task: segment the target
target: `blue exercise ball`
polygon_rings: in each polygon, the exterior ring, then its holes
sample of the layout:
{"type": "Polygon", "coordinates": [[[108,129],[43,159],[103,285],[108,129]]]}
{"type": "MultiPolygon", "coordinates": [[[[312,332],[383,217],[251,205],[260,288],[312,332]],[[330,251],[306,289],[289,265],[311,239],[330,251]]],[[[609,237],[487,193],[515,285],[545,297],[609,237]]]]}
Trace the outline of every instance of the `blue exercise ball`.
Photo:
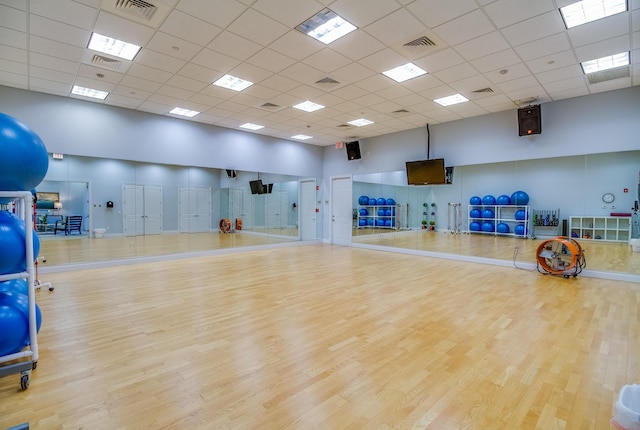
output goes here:
{"type": "Polygon", "coordinates": [[[529,202],[529,196],[526,192],[522,191],[515,191],[511,196],[511,204],[516,205],[527,205],[529,202]]]}
{"type": "Polygon", "coordinates": [[[481,224],[478,222],[474,221],[469,224],[469,230],[472,231],[481,231],[481,224]]]}
{"type": "Polygon", "coordinates": [[[481,226],[481,230],[484,232],[493,232],[495,231],[495,227],[493,222],[488,221],[484,221],[481,226]]]}
{"type": "Polygon", "coordinates": [[[385,222],[385,220],[383,219],[377,219],[376,222],[376,226],[381,227],[379,226],[384,226],[385,222]]]}
{"type": "Polygon", "coordinates": [[[366,208],[363,208],[359,209],[359,212],[360,216],[367,216],[368,214],[368,210],[366,208]]]}
{"type": "Polygon", "coordinates": [[[363,218],[361,218],[360,220],[359,218],[358,225],[361,226],[366,226],[367,224],[367,220],[363,218]]]}
{"type": "Polygon", "coordinates": [[[515,226],[514,231],[515,234],[521,236],[525,236],[528,232],[528,228],[522,223],[520,223],[515,226]]]}
{"type": "Polygon", "coordinates": [[[363,195],[359,197],[358,200],[359,205],[367,205],[369,201],[369,197],[364,195],[363,195]]]}
{"type": "Polygon", "coordinates": [[[0,282],[0,292],[12,292],[20,294],[28,295],[28,284],[26,279],[15,279],[11,280],[0,282]]]}
{"type": "Polygon", "coordinates": [[[367,221],[367,225],[370,226],[374,226],[375,222],[376,221],[372,218],[368,218],[367,221]]]}
{"type": "Polygon", "coordinates": [[[494,218],[494,211],[491,209],[486,208],[481,211],[481,217],[484,218],[494,218]]]}
{"type": "Polygon", "coordinates": [[[494,205],[496,204],[496,200],[494,196],[492,195],[485,195],[482,199],[482,204],[485,205],[494,205]]]}
{"type": "Polygon", "coordinates": [[[510,229],[508,224],[504,223],[498,223],[496,226],[496,232],[501,233],[509,233],[509,231],[510,229]]]}
{"type": "Polygon", "coordinates": [[[387,209],[386,208],[385,213],[384,215],[388,217],[391,216],[392,216],[392,211],[391,209],[387,209]]]}
{"type": "MultiPolygon", "coordinates": [[[[0,190],[7,191],[29,191],[41,183],[47,173],[49,161],[47,149],[39,136],[27,126],[15,118],[0,112],[0,160],[0,190]]],[[[13,199],[5,198],[5,202],[13,199]]]]}
{"type": "Polygon", "coordinates": [[[25,295],[11,292],[0,292],[0,356],[12,354],[21,351],[24,347],[24,342],[29,336],[28,306],[26,316],[24,313],[19,299],[25,295]]]}
{"type": "Polygon", "coordinates": [[[385,216],[385,209],[383,208],[379,208],[377,212],[378,216],[385,216]]]}
{"type": "Polygon", "coordinates": [[[470,199],[470,205],[480,205],[482,204],[482,200],[481,197],[477,196],[472,196],[470,199]]]}
{"type": "Polygon", "coordinates": [[[370,198],[368,202],[368,204],[372,206],[376,205],[376,199],[374,198],[370,198]]]}
{"type": "MultiPolygon", "coordinates": [[[[16,273],[26,271],[26,233],[24,221],[8,211],[0,211],[0,274],[16,273]]],[[[33,232],[33,246],[34,262],[36,261],[40,248],[40,241],[36,232],[33,232]]]]}
{"type": "Polygon", "coordinates": [[[384,206],[386,203],[386,199],[381,197],[382,198],[378,198],[376,203],[378,204],[376,205],[384,206]]]}
{"type": "Polygon", "coordinates": [[[481,210],[477,209],[472,209],[470,212],[470,218],[482,218],[482,214],[481,210]]]}
{"type": "Polygon", "coordinates": [[[386,219],[384,222],[385,227],[389,227],[393,224],[392,223],[390,219],[386,219]]]}
{"type": "Polygon", "coordinates": [[[526,220],[527,216],[527,214],[525,210],[524,209],[520,209],[516,211],[515,210],[514,217],[517,220],[526,220]]]}
{"type": "Polygon", "coordinates": [[[387,198],[386,201],[386,205],[394,205],[396,204],[394,199],[392,198],[387,198]]]}
{"type": "Polygon", "coordinates": [[[510,205],[511,203],[511,198],[507,195],[501,195],[497,197],[496,200],[497,205],[510,205]]]}

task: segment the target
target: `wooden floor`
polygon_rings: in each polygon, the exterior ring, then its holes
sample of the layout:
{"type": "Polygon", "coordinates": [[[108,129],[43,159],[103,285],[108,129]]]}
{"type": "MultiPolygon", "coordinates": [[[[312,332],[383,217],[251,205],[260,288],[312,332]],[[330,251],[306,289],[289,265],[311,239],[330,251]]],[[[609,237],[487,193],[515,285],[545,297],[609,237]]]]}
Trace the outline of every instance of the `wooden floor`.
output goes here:
{"type": "Polygon", "coordinates": [[[41,355],[29,389],[21,392],[17,375],[0,378],[0,429],[28,421],[33,429],[331,429],[608,429],[614,401],[622,385],[640,381],[640,285],[579,276],[570,280],[518,269],[348,247],[314,244],[248,252],[48,274],[56,290],[36,292],[44,320],[38,339],[41,355]]]}

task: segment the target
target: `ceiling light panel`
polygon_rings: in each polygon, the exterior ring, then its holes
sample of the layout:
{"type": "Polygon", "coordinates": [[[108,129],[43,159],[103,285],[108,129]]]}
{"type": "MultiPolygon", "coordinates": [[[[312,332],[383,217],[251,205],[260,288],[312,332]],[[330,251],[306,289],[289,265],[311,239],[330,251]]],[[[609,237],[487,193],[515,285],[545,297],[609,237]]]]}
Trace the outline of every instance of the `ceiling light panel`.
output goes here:
{"type": "Polygon", "coordinates": [[[629,64],[629,52],[626,52],[617,54],[583,62],[582,61],[581,65],[585,74],[588,74],[619,67],[625,66],[629,64]]]}
{"type": "Polygon", "coordinates": [[[131,61],[137,54],[142,47],[135,45],[106,36],[96,33],[92,33],[88,46],[89,49],[131,61]]]}
{"type": "Polygon", "coordinates": [[[298,30],[325,44],[329,44],[334,41],[357,29],[354,25],[345,20],[334,12],[328,9],[324,9],[295,28],[298,30]]]}
{"type": "Polygon", "coordinates": [[[180,108],[177,107],[173,109],[168,113],[187,117],[191,118],[199,114],[201,112],[180,108]]]}
{"type": "Polygon", "coordinates": [[[560,11],[564,20],[567,29],[623,12],[628,9],[626,0],[584,0],[561,8],[560,11]]]}
{"type": "Polygon", "coordinates": [[[239,126],[241,128],[252,130],[258,130],[264,128],[264,126],[256,124],[250,123],[246,123],[239,126]]]}
{"type": "Polygon", "coordinates": [[[213,85],[222,87],[236,91],[241,91],[247,88],[253,84],[253,82],[248,81],[235,77],[231,75],[225,75],[214,82],[213,81],[213,85]]]}
{"type": "Polygon", "coordinates": [[[310,101],[307,101],[303,102],[293,106],[294,108],[302,110],[308,112],[312,112],[325,108],[325,106],[324,106],[310,101]]]}
{"type": "Polygon", "coordinates": [[[447,106],[464,102],[468,102],[468,99],[460,94],[455,94],[453,95],[437,99],[433,101],[443,106],[447,106]]]}
{"type": "Polygon", "coordinates": [[[298,134],[298,135],[291,136],[291,138],[299,140],[307,140],[312,138],[312,136],[310,136],[302,134],[298,134]]]}
{"type": "Polygon", "coordinates": [[[359,119],[351,121],[347,121],[349,122],[347,123],[356,126],[360,126],[358,127],[369,125],[374,123],[375,122],[362,118],[359,119]]]}
{"type": "Polygon", "coordinates": [[[103,100],[107,97],[109,93],[104,91],[97,90],[74,85],[71,92],[72,94],[87,97],[103,100]]]}
{"type": "Polygon", "coordinates": [[[400,83],[413,78],[426,74],[427,72],[419,67],[412,63],[408,63],[403,65],[387,71],[383,72],[384,75],[400,83]]]}

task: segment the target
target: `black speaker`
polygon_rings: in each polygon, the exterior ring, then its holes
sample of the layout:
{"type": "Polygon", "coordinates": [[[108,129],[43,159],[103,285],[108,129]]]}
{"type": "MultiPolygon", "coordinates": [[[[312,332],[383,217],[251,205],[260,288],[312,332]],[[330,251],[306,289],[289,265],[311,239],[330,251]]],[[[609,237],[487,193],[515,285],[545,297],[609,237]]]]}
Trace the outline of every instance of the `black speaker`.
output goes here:
{"type": "Polygon", "coordinates": [[[522,108],[518,108],[518,114],[519,136],[524,136],[536,134],[541,134],[541,114],[540,105],[535,105],[522,108]]]}
{"type": "Polygon", "coordinates": [[[226,169],[226,172],[229,179],[235,178],[237,177],[237,173],[236,170],[230,169],[226,169]]]}
{"type": "Polygon", "coordinates": [[[348,160],[354,160],[359,159],[361,158],[361,154],[359,145],[359,141],[355,141],[353,142],[347,142],[346,144],[346,148],[348,160]]]}

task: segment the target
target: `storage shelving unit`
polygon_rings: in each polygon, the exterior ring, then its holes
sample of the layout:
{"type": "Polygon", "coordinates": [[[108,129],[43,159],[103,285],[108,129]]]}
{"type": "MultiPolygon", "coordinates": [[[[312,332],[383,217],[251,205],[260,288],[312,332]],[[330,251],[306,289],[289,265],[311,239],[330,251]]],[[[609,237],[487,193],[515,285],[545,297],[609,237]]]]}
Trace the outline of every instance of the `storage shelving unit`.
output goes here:
{"type": "Polygon", "coordinates": [[[357,211],[357,228],[375,228],[398,229],[399,225],[397,218],[400,206],[401,205],[359,205],[357,211]],[[384,215],[379,214],[379,210],[383,211],[384,215]]]}
{"type": "Polygon", "coordinates": [[[571,237],[590,240],[599,240],[615,242],[628,242],[630,238],[630,217],[594,216],[572,216],[570,219],[570,231],[571,237]]]}
{"type": "Polygon", "coordinates": [[[469,205],[468,210],[469,224],[475,221],[481,224],[487,221],[492,222],[494,226],[494,231],[477,231],[469,229],[470,233],[489,234],[494,235],[520,237],[523,238],[529,237],[531,231],[531,208],[526,205],[469,205]],[[471,212],[475,209],[481,213],[486,209],[493,211],[494,217],[473,217],[471,212]],[[499,223],[506,223],[509,227],[509,231],[506,233],[496,231],[496,228],[499,223]],[[523,223],[524,227],[522,234],[517,234],[515,226],[523,223]],[[516,219],[516,212],[520,210],[524,211],[524,219],[516,219]]]}
{"type": "Polygon", "coordinates": [[[561,236],[561,230],[560,211],[559,208],[554,210],[538,209],[532,210],[532,237],[535,237],[539,234],[543,236],[561,236]]]}

